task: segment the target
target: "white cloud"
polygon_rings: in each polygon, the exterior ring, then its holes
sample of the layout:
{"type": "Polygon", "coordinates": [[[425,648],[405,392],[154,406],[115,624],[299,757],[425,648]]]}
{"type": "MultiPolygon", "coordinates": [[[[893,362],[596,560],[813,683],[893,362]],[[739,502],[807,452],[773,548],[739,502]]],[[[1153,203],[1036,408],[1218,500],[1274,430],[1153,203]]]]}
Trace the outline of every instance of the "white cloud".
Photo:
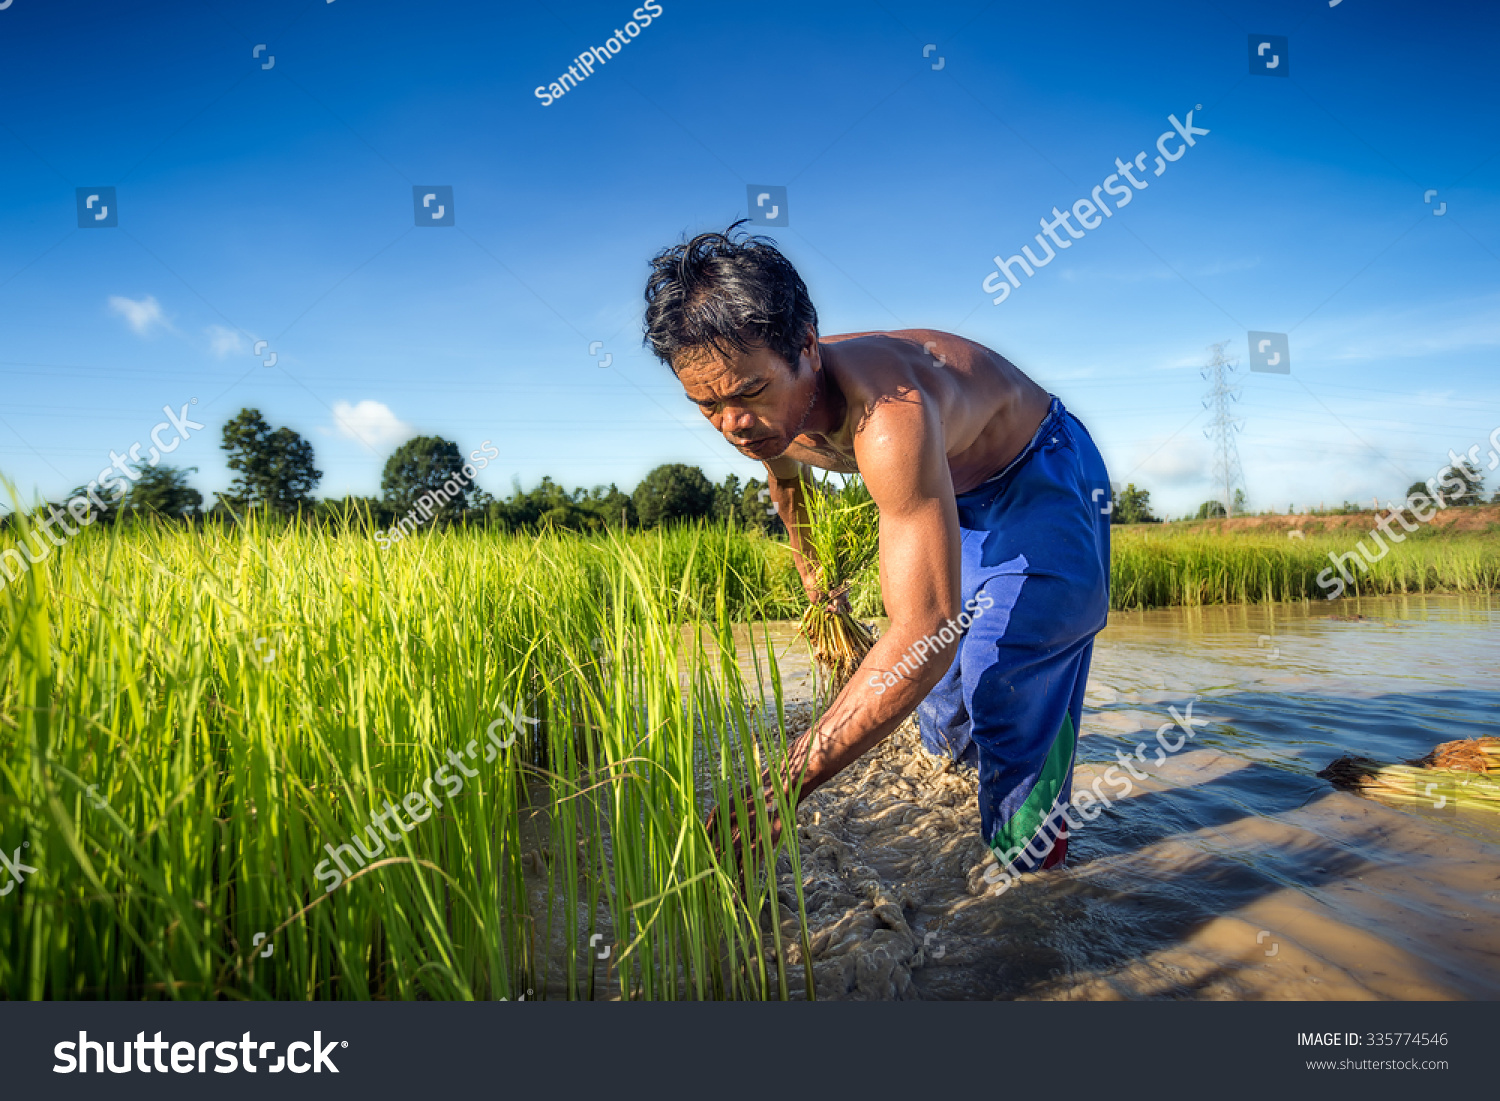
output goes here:
{"type": "Polygon", "coordinates": [[[206,331],[209,337],[211,351],[220,359],[232,354],[242,353],[245,349],[245,344],[241,335],[238,331],[216,324],[208,327],[206,331]]]}
{"type": "Polygon", "coordinates": [[[144,336],[149,334],[155,326],[170,328],[159,303],[153,296],[149,295],[138,301],[126,297],[114,295],[109,297],[108,304],[111,311],[123,317],[132,330],[138,335],[144,336]]]}
{"type": "Polygon", "coordinates": [[[415,434],[414,427],[400,420],[384,403],[372,400],[363,400],[353,405],[343,400],[334,403],[333,409],[336,434],[373,446],[391,444],[403,441],[415,434]]]}
{"type": "Polygon", "coordinates": [[[1212,477],[1212,456],[1200,432],[1195,430],[1191,433],[1165,439],[1158,437],[1137,448],[1134,457],[1136,461],[1124,480],[1168,487],[1185,487],[1207,483],[1212,477]]]}

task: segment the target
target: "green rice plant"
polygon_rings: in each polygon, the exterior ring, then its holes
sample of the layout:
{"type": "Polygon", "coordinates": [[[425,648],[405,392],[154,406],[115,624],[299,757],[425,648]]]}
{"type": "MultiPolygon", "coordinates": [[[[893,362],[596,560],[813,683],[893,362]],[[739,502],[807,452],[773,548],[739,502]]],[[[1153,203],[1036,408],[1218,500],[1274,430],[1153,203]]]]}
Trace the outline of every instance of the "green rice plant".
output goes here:
{"type": "Polygon", "coordinates": [[[704,523],[630,534],[625,541],[627,545],[662,556],[663,568],[676,574],[689,570],[693,598],[704,607],[712,607],[722,594],[733,618],[743,621],[755,615],[776,619],[792,619],[800,615],[807,600],[784,540],[723,523],[704,523]]]}
{"type": "Polygon", "coordinates": [[[872,629],[853,616],[848,595],[856,579],[878,562],[879,538],[878,511],[861,478],[848,478],[840,489],[832,489],[828,475],[817,483],[803,475],[802,493],[808,521],[802,532],[802,544],[816,560],[823,599],[811,604],[802,614],[801,629],[809,643],[816,664],[827,678],[829,696],[837,695],[875,643],[872,629]]]}
{"type": "MultiPolygon", "coordinates": [[[[736,657],[732,625],[754,588],[753,555],[718,532],[606,540],[547,535],[535,540],[468,531],[423,534],[383,550],[366,534],[248,521],[242,527],[189,529],[147,524],[84,531],[0,587],[0,844],[38,870],[0,898],[0,996],[15,998],[768,998],[791,991],[782,920],[806,915],[780,913],[768,872],[777,860],[797,861],[794,842],[718,853],[702,823],[706,811],[783,753],[786,741],[773,654],[757,645],[751,684],[736,657]],[[612,953],[601,962],[589,939],[603,931],[612,953]]],[[[23,523],[0,536],[0,556],[31,536],[23,523]]]]}
{"type": "MultiPolygon", "coordinates": [[[[795,842],[758,835],[739,851],[719,851],[702,820],[713,806],[745,817],[744,785],[768,773],[782,820],[792,821],[792,799],[779,780],[786,739],[779,674],[766,629],[736,647],[735,628],[801,612],[802,588],[783,543],[718,524],[611,536],[512,537],[476,529],[426,532],[383,550],[360,524],[332,530],[260,521],[191,529],[150,522],[90,528],[52,547],[19,516],[0,535],[0,849],[36,870],[0,888],[0,996],[12,998],[761,998],[786,996],[797,984],[789,938],[806,940],[806,913],[773,897],[770,870],[798,858],[795,842]],[[364,845],[339,868],[330,854],[359,837],[364,845]]],[[[1354,544],[1342,536],[1199,535],[1158,527],[1115,529],[1114,606],[1202,605],[1320,598],[1317,574],[1354,544]]],[[[1500,586],[1500,540],[1485,533],[1409,539],[1355,578],[1350,594],[1496,591],[1500,586]]],[[[877,531],[874,509],[854,486],[826,503],[845,512],[816,539],[860,614],[880,611],[875,563],[858,568],[877,531]]]]}

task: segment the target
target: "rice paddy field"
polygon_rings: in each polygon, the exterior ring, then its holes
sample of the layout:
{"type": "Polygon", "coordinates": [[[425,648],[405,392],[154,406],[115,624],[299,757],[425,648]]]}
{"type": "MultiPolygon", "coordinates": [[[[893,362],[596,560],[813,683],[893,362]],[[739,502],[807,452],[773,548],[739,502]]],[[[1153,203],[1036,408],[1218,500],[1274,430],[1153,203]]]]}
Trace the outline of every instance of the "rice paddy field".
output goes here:
{"type": "MultiPolygon", "coordinates": [[[[0,848],[32,870],[0,896],[0,996],[17,999],[816,998],[818,990],[796,830],[733,853],[717,851],[702,819],[781,753],[789,732],[781,660],[765,623],[800,616],[806,602],[783,543],[727,529],[686,529],[609,538],[510,536],[470,529],[423,535],[384,550],[367,534],[298,527],[193,530],[146,524],[77,536],[0,589],[0,848]]],[[[1322,599],[1315,576],[1353,541],[1334,535],[1297,540],[1116,529],[1113,594],[1120,609],[1322,599]]],[[[1488,593],[1500,588],[1500,548],[1492,535],[1408,540],[1357,580],[1350,594],[1488,593]]],[[[857,615],[881,613],[873,565],[855,579],[850,596],[857,615]]],[[[0,533],[0,556],[21,534],[0,533]]]]}
{"type": "Polygon", "coordinates": [[[163,527],[75,541],[0,594],[1,840],[37,871],[0,904],[0,991],[13,998],[415,998],[588,997],[605,978],[628,997],[771,997],[786,983],[779,923],[759,924],[767,887],[754,888],[769,853],[746,849],[744,874],[714,854],[700,820],[704,802],[719,804],[755,758],[773,759],[779,743],[775,708],[745,706],[763,695],[710,640],[730,631],[730,599],[745,598],[722,534],[624,544],[566,538],[508,539],[456,532],[384,551],[372,540],[299,530],[192,533],[163,527]],[[598,911],[612,917],[607,970],[588,949],[598,911]],[[548,887],[540,906],[527,892],[525,870],[542,864],[548,887]],[[329,852],[359,836],[364,842],[330,865],[329,852]]]}

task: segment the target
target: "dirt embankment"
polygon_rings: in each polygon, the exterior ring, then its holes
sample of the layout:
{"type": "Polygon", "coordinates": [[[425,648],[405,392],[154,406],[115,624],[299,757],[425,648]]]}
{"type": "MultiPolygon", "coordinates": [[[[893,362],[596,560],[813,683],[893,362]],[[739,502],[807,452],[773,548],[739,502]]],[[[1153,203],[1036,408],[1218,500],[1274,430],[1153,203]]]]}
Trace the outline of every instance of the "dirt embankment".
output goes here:
{"type": "MultiPolygon", "coordinates": [[[[1289,515],[1245,516],[1228,519],[1170,522],[1160,525],[1132,525],[1140,530],[1155,528],[1177,532],[1187,531],[1200,534],[1246,533],[1267,534],[1297,531],[1312,534],[1350,529],[1369,531],[1384,512],[1366,511],[1335,515],[1289,515]]],[[[1437,511],[1426,524],[1433,529],[1455,532],[1481,532],[1500,528],[1500,504],[1468,507],[1452,507],[1437,511]]]]}

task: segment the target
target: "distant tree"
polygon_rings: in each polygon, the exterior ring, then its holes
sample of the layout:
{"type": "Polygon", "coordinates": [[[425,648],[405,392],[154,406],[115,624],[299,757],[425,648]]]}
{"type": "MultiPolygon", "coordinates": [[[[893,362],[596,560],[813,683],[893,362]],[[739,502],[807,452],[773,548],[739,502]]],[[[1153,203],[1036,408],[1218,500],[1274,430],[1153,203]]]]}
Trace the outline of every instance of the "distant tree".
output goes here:
{"type": "Polygon", "coordinates": [[[1248,505],[1246,495],[1242,488],[1236,488],[1234,492],[1233,499],[1232,512],[1236,515],[1241,515],[1248,511],[1248,505]]]}
{"type": "Polygon", "coordinates": [[[786,529],[779,516],[771,505],[768,487],[758,479],[752,477],[741,492],[738,513],[738,521],[746,528],[774,534],[784,534],[786,529]]]}
{"type": "Polygon", "coordinates": [[[471,516],[499,526],[507,531],[534,531],[546,526],[584,532],[636,527],[638,522],[633,501],[614,484],[568,490],[545,475],[540,483],[529,491],[523,490],[518,480],[514,481],[512,494],[507,500],[499,500],[477,491],[471,499],[471,516]]]}
{"type": "Polygon", "coordinates": [[[82,498],[89,501],[89,510],[99,523],[112,524],[122,517],[152,514],[175,520],[199,520],[202,516],[202,494],[187,483],[187,473],[197,473],[197,467],[182,468],[141,466],[136,481],[128,482],[128,489],[117,502],[109,493],[97,494],[104,504],[102,509],[88,495],[88,486],[79,486],[70,492],[69,499],[82,498]]]}
{"type": "Polygon", "coordinates": [[[1110,519],[1113,524],[1132,524],[1158,522],[1151,511],[1150,491],[1138,489],[1131,483],[1117,494],[1112,494],[1113,504],[1110,519]]]}
{"type": "Polygon", "coordinates": [[[723,483],[714,487],[711,517],[717,521],[738,521],[742,489],[737,475],[730,473],[723,483]]]}
{"type": "Polygon", "coordinates": [[[603,526],[612,528],[623,527],[628,528],[638,526],[638,520],[634,503],[631,497],[619,490],[613,482],[607,487],[595,486],[584,502],[585,506],[598,517],[603,526]]]}
{"type": "Polygon", "coordinates": [[[1490,502],[1491,504],[1500,505],[1500,490],[1497,490],[1492,497],[1490,502]]]}
{"type": "Polygon", "coordinates": [[[386,506],[397,517],[408,512],[422,495],[427,494],[431,503],[423,507],[433,513],[433,519],[446,523],[460,519],[468,509],[472,485],[463,474],[464,459],[456,443],[437,436],[420,436],[404,442],[385,463],[381,484],[386,506]],[[445,501],[437,496],[438,489],[449,499],[445,501]]]}
{"type": "MultiPolygon", "coordinates": [[[[119,504],[110,491],[100,491],[95,486],[97,498],[104,503],[102,509],[89,495],[89,485],[80,485],[71,490],[67,496],[68,500],[82,498],[89,502],[89,513],[94,516],[96,523],[111,524],[117,519],[119,512],[119,504]]],[[[4,520],[0,518],[0,530],[4,529],[4,520]]]]}
{"type": "Polygon", "coordinates": [[[313,505],[311,492],[323,475],[313,466],[314,456],[312,446],[293,430],[285,427],[272,430],[257,409],[245,408],[224,426],[221,448],[229,453],[228,467],[238,473],[225,499],[239,508],[253,507],[283,514],[290,514],[313,505]]]}
{"type": "Polygon", "coordinates": [[[582,532],[596,531],[604,526],[598,514],[576,502],[564,500],[541,513],[538,522],[539,526],[582,532]]]}
{"type": "Polygon", "coordinates": [[[1479,468],[1464,459],[1452,466],[1452,471],[1437,483],[1444,501],[1451,506],[1476,506],[1484,503],[1483,486],[1483,477],[1479,468]],[[1454,483],[1459,483],[1462,488],[1458,488],[1454,483]]]}
{"type": "Polygon", "coordinates": [[[1201,504],[1194,518],[1199,520],[1224,517],[1226,514],[1223,502],[1218,500],[1208,500],[1201,504]]]}
{"type": "Polygon", "coordinates": [[[197,467],[182,469],[167,466],[140,468],[139,475],[119,504],[120,515],[154,514],[173,519],[190,519],[199,516],[203,498],[201,493],[187,484],[187,471],[197,472],[197,467]]]}
{"type": "Polygon", "coordinates": [[[654,468],[636,488],[632,496],[640,524],[647,528],[684,520],[695,520],[709,515],[713,506],[714,488],[699,468],[682,464],[668,464],[654,468]]]}
{"type": "Polygon", "coordinates": [[[1423,482],[1413,482],[1406,490],[1406,499],[1416,494],[1434,503],[1440,498],[1444,505],[1479,505],[1484,503],[1482,475],[1478,469],[1465,461],[1453,465],[1452,471],[1444,480],[1434,479],[1431,485],[1423,482]]]}
{"type": "Polygon", "coordinates": [[[555,509],[570,499],[568,494],[548,476],[544,476],[538,486],[528,492],[523,492],[518,481],[514,483],[512,496],[503,506],[503,516],[509,530],[530,530],[538,527],[544,514],[555,509]]]}

